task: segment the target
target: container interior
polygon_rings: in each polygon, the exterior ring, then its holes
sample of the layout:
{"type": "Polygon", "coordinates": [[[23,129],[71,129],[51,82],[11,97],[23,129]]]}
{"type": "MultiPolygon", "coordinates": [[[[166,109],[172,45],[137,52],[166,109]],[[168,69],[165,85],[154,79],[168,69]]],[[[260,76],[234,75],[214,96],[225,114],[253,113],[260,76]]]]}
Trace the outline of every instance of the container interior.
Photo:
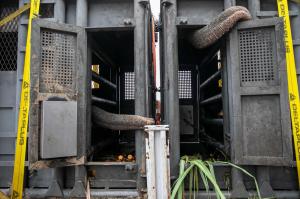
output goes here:
{"type": "Polygon", "coordinates": [[[187,38],[188,38],[192,31],[200,27],[195,27],[191,28],[178,28],[178,50],[179,66],[178,79],[180,119],[180,135],[181,155],[200,155],[202,158],[227,159],[224,144],[223,119],[224,116],[222,94],[222,72],[223,64],[224,42],[221,40],[206,49],[196,49],[187,38]]]}
{"type": "MultiPolygon", "coordinates": [[[[134,114],[134,37],[133,30],[97,30],[88,33],[88,43],[91,51],[90,64],[94,74],[110,82],[113,86],[106,83],[93,81],[91,82],[92,90],[92,100],[91,102],[92,108],[96,106],[110,113],[123,114],[134,114]]],[[[118,156],[121,155],[123,156],[134,155],[134,131],[116,131],[97,126],[93,121],[93,117],[92,115],[91,146],[92,150],[88,161],[118,161],[118,156]]]]}

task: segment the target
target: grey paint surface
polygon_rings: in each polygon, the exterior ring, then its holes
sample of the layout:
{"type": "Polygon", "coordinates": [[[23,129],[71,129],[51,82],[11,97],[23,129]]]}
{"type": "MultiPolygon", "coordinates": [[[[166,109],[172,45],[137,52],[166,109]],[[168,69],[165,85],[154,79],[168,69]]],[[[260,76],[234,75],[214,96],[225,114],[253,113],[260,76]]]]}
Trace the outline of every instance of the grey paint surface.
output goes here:
{"type": "Polygon", "coordinates": [[[162,14],[162,34],[161,41],[162,49],[161,53],[162,53],[161,69],[163,81],[162,80],[163,92],[163,99],[162,103],[163,111],[163,120],[164,124],[168,124],[170,128],[170,167],[171,177],[175,178],[178,174],[180,155],[180,130],[179,107],[178,80],[178,72],[179,68],[178,59],[178,43],[176,23],[177,9],[177,0],[164,1],[166,2],[161,1],[162,3],[162,14]]]}
{"type": "MultiPolygon", "coordinates": [[[[258,92],[256,98],[254,102],[247,96],[240,101],[243,105],[243,112],[235,116],[234,108],[237,104],[228,99],[233,95],[228,92],[233,86],[233,82],[236,81],[235,85],[239,85],[238,80],[234,79],[239,75],[239,71],[234,71],[231,75],[224,71],[222,75],[224,87],[223,93],[224,121],[224,127],[225,133],[230,137],[226,141],[227,145],[234,151],[232,158],[236,159],[235,153],[243,153],[242,143],[245,142],[245,150],[248,155],[248,161],[243,160],[245,165],[252,164],[271,165],[276,161],[278,164],[295,165],[291,160],[292,155],[291,146],[292,146],[289,122],[289,109],[287,103],[286,94],[281,92],[286,90],[286,86],[283,81],[285,70],[284,63],[278,63],[281,67],[279,73],[279,80],[280,84],[279,88],[274,88],[277,86],[265,84],[256,85],[254,89],[258,92]],[[245,126],[235,126],[239,129],[233,135],[234,120],[244,121],[245,126]],[[240,136],[241,139],[237,143],[239,147],[231,144],[230,136],[240,136]],[[272,144],[265,145],[268,141],[269,136],[273,136],[272,144]],[[256,131],[252,124],[255,123],[259,131],[256,131]],[[258,112],[260,116],[256,118],[252,116],[258,112]],[[267,92],[265,87],[274,87],[267,92]],[[265,131],[261,129],[266,128],[272,131],[265,131]],[[262,134],[262,139],[256,139],[262,134]],[[253,141],[255,145],[248,145],[253,141]],[[247,134],[243,135],[243,129],[247,134]],[[264,116],[272,114],[267,118],[264,116]],[[250,109],[253,105],[255,109],[250,109]],[[263,148],[254,148],[258,146],[263,148]],[[260,151],[266,149],[268,146],[268,150],[260,151]],[[249,155],[258,155],[253,157],[249,155]],[[254,160],[252,163],[249,159],[254,160]],[[251,118],[251,125],[249,120],[251,118]],[[263,111],[259,110],[263,108],[263,111]]],[[[207,24],[214,15],[211,13],[219,12],[225,8],[236,5],[247,5],[253,15],[254,18],[274,18],[277,13],[277,8],[276,1],[269,1],[251,0],[247,1],[239,0],[224,0],[220,5],[219,1],[205,1],[181,0],[174,1],[170,0],[161,0],[162,8],[162,38],[161,55],[162,81],[164,86],[162,94],[163,100],[163,113],[166,124],[170,124],[170,129],[177,127],[178,122],[170,121],[169,116],[176,117],[180,117],[172,114],[179,103],[173,103],[173,99],[169,99],[169,87],[176,89],[177,85],[167,68],[170,62],[166,63],[170,55],[176,62],[178,58],[177,53],[167,41],[173,39],[175,44],[177,39],[177,35],[173,35],[173,28],[190,28],[207,24]],[[174,13],[168,13],[169,9],[176,6],[176,26],[173,24],[169,25],[168,17],[174,18],[174,13]],[[202,9],[204,12],[197,12],[202,9]]],[[[294,42],[295,52],[297,53],[299,49],[299,19],[299,14],[300,6],[290,0],[291,20],[294,42]]],[[[232,57],[237,55],[237,38],[228,35],[226,42],[225,56],[223,59],[225,65],[230,67],[237,62],[237,58],[234,63],[232,57]]],[[[270,176],[273,189],[279,189],[280,186],[284,187],[286,185],[278,185],[276,180],[271,176],[282,176],[284,172],[277,167],[278,173],[272,171],[271,166],[270,176]]],[[[294,188],[298,185],[296,179],[292,179],[287,183],[294,188]]],[[[233,182],[239,182],[243,183],[243,175],[238,175],[238,179],[232,178],[233,182]]],[[[234,192],[240,192],[241,184],[235,184],[231,184],[237,188],[234,192]]],[[[281,54],[279,59],[275,58],[278,61],[284,60],[284,54],[281,54]]],[[[173,130],[171,130],[171,142],[179,142],[179,140],[172,140],[172,136],[173,130]]],[[[295,168],[286,167],[291,172],[295,172],[295,168]]],[[[299,68],[299,57],[296,57],[297,68],[299,68]]],[[[173,70],[176,71],[176,64],[172,64],[173,70]]],[[[245,89],[250,95],[251,88],[245,89]]],[[[254,170],[259,168],[253,166],[254,170]]],[[[255,174],[255,170],[250,172],[255,174]]],[[[282,48],[279,52],[283,53],[282,48]]],[[[172,171],[174,168],[171,164],[172,171]]],[[[179,150],[173,148],[172,150],[179,150]]]]}
{"type": "Polygon", "coordinates": [[[292,162],[292,144],[288,101],[287,82],[284,45],[283,36],[283,24],[281,19],[274,18],[272,19],[267,19],[240,23],[231,33],[231,64],[227,69],[230,75],[229,80],[231,84],[228,89],[229,95],[229,101],[232,101],[233,106],[228,106],[234,113],[229,117],[232,122],[230,126],[232,136],[232,154],[234,162],[238,164],[263,165],[290,165],[292,162]],[[269,31],[271,27],[274,31],[269,31]]]}
{"type": "Polygon", "coordinates": [[[54,158],[72,156],[77,156],[77,101],[42,101],[41,121],[42,119],[41,128],[41,150],[41,158],[54,158]]]}
{"type": "MultiPolygon", "coordinates": [[[[89,131],[86,119],[87,117],[87,83],[87,67],[81,67],[86,65],[86,35],[84,29],[76,26],[51,22],[46,20],[37,19],[33,21],[32,32],[33,43],[32,47],[31,72],[31,106],[29,130],[30,131],[29,144],[29,158],[31,163],[33,164],[38,161],[42,160],[39,155],[38,147],[40,132],[40,116],[38,113],[40,106],[40,102],[49,100],[53,100],[53,98],[59,98],[68,101],[77,101],[77,129],[77,155],[78,159],[83,157],[86,152],[85,134],[89,131]],[[43,53],[47,54],[47,50],[50,50],[54,47],[58,48],[58,50],[62,50],[62,54],[52,57],[42,56],[43,53]],[[55,38],[64,41],[63,44],[52,41],[55,38]],[[50,66],[57,67],[57,70],[52,71],[50,66]],[[55,37],[48,37],[47,34],[53,35],[55,37]],[[45,37],[44,45],[41,43],[45,37]],[[43,76],[47,78],[41,79],[39,78],[43,76]],[[59,59],[61,55],[64,59],[59,59]],[[50,70],[44,70],[48,67],[50,70]],[[64,44],[66,46],[59,47],[64,44]],[[65,72],[65,76],[61,74],[65,72]],[[43,34],[49,32],[45,35],[43,34]]],[[[66,165],[68,163],[63,159],[57,159],[57,161],[62,163],[60,166],[66,165]]]]}

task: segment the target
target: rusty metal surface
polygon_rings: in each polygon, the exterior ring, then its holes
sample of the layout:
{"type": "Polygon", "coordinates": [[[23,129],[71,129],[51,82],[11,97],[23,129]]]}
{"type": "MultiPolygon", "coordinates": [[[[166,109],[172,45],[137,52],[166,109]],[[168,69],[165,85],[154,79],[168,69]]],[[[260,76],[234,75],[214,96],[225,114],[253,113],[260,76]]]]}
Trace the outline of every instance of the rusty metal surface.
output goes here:
{"type": "Polygon", "coordinates": [[[167,134],[169,129],[168,125],[150,125],[145,127],[146,136],[145,140],[146,146],[146,161],[147,183],[147,189],[148,197],[152,199],[165,199],[169,198],[170,190],[170,177],[169,144],[169,140],[167,134]]]}

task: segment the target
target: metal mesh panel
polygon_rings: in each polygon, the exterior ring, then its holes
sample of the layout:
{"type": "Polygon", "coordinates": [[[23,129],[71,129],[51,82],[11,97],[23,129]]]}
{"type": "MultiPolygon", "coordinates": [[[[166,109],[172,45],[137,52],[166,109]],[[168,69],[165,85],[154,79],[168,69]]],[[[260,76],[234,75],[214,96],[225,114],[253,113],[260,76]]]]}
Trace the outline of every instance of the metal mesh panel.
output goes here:
{"type": "Polygon", "coordinates": [[[134,72],[125,72],[125,76],[124,80],[125,86],[125,91],[124,96],[125,100],[134,100],[135,98],[134,99],[135,83],[135,76],[134,72]]]}
{"type": "Polygon", "coordinates": [[[178,83],[179,99],[191,99],[192,97],[192,76],[191,71],[178,71],[178,83]]]}
{"type": "MultiPolygon", "coordinates": [[[[0,71],[15,71],[17,68],[17,56],[18,30],[18,21],[19,17],[17,17],[0,28],[0,71]]],[[[13,6],[8,6],[0,7],[0,19],[4,18],[18,9],[17,5],[13,6]]]]}
{"type": "Polygon", "coordinates": [[[76,51],[76,37],[77,36],[60,32],[56,32],[45,30],[41,30],[41,58],[40,81],[40,92],[64,92],[69,89],[75,89],[75,83],[74,79],[75,75],[76,51]]]}
{"type": "Polygon", "coordinates": [[[241,75],[241,80],[242,84],[246,83],[269,82],[275,80],[275,67],[273,55],[274,53],[274,43],[273,34],[274,30],[271,28],[266,28],[262,29],[258,29],[244,30],[239,32],[240,55],[241,75]]]}

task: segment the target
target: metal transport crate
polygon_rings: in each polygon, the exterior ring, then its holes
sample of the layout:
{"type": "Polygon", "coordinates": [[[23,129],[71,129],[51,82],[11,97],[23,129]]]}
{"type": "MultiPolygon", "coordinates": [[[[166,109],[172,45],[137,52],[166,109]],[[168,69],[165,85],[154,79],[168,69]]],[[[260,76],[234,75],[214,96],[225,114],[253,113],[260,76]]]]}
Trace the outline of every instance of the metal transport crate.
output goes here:
{"type": "MultiPolygon", "coordinates": [[[[297,198],[297,179],[293,149],[290,114],[288,99],[283,23],[282,19],[277,18],[277,1],[241,0],[234,1],[220,0],[207,1],[181,0],[161,1],[161,65],[162,99],[162,115],[163,123],[170,126],[170,144],[171,176],[175,179],[178,174],[180,156],[199,154],[201,158],[228,160],[247,169],[256,177],[263,196],[268,197],[273,196],[278,197],[297,198]],[[208,24],[225,9],[235,5],[247,7],[252,16],[252,20],[238,23],[231,31],[211,46],[201,49],[196,49],[190,39],[192,32],[208,24]],[[275,179],[280,176],[285,185],[281,184],[275,179]]],[[[236,170],[217,165],[222,172],[217,174],[217,180],[223,190],[230,190],[228,197],[235,198],[247,198],[254,187],[247,177],[236,170]],[[224,183],[227,175],[230,179],[230,185],[224,183]]],[[[294,2],[289,1],[291,21],[294,42],[295,54],[299,51],[299,32],[297,28],[300,23],[299,12],[300,6],[294,2]]],[[[295,57],[297,66],[297,72],[300,66],[299,57],[295,57]]],[[[206,193],[199,193],[199,198],[202,196],[206,193]]]]}
{"type": "MultiPolygon", "coordinates": [[[[143,130],[118,131],[97,126],[93,120],[92,113],[95,106],[114,114],[134,114],[151,118],[155,117],[155,93],[154,70],[152,60],[152,18],[149,0],[41,0],[40,18],[33,22],[31,84],[31,105],[28,152],[25,179],[25,192],[29,198],[62,197],[84,197],[87,177],[90,183],[91,195],[95,198],[120,197],[129,197],[134,198],[145,197],[146,184],[145,135],[143,130]],[[132,155],[135,159],[131,161],[126,160],[127,155],[132,155]],[[50,140],[60,138],[56,143],[50,140]]],[[[288,102],[282,20],[277,17],[277,5],[275,0],[161,0],[161,14],[157,29],[160,35],[160,57],[162,109],[162,124],[169,125],[171,180],[175,180],[178,174],[178,164],[181,156],[199,154],[204,158],[228,159],[246,169],[257,178],[263,196],[275,196],[279,198],[299,198],[297,179],[292,143],[288,102]],[[212,19],[228,7],[238,5],[247,7],[252,15],[253,21],[241,22],[215,44],[203,50],[196,50],[187,39],[191,32],[210,23],[212,19]]],[[[0,29],[0,190],[8,192],[12,176],[17,120],[25,50],[28,19],[26,12],[0,29]]],[[[236,170],[223,165],[215,165],[215,174],[219,185],[229,198],[246,198],[256,190],[253,181],[236,170]]],[[[295,54],[300,54],[300,6],[289,0],[295,54]]],[[[1,18],[22,6],[27,0],[0,2],[0,14],[1,18]]],[[[197,198],[208,197],[202,184],[197,198]]],[[[296,56],[296,63],[299,80],[300,57],[296,56]]]]}

